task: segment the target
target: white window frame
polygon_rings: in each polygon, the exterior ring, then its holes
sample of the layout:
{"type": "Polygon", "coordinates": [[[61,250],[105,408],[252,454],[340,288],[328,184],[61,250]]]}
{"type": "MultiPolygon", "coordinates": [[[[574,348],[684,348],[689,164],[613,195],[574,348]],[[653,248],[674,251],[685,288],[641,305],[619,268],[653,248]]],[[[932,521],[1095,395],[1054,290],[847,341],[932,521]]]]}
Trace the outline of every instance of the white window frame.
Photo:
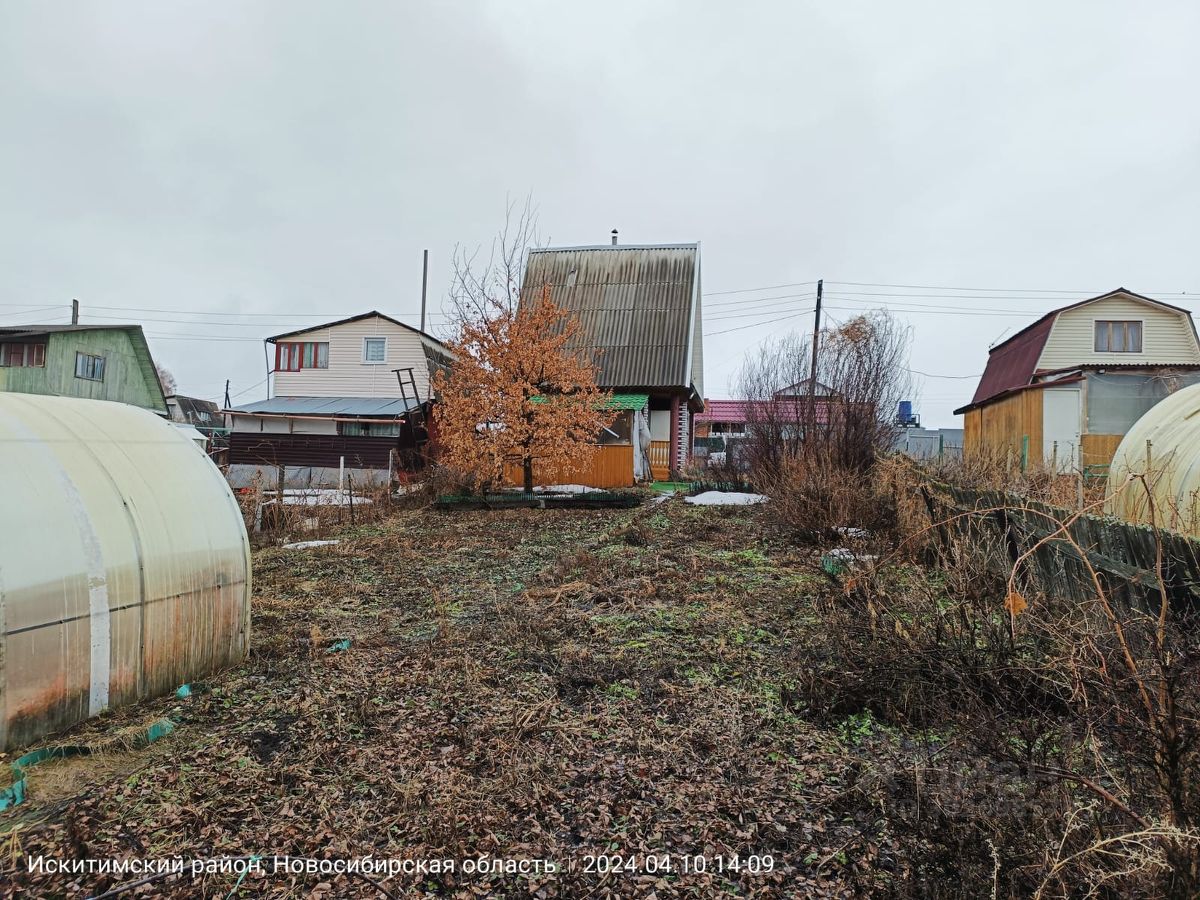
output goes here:
{"type": "Polygon", "coordinates": [[[388,348],[388,340],[386,336],[364,336],[362,346],[362,363],[365,365],[385,365],[387,362],[388,348]],[[367,350],[369,341],[383,341],[383,359],[375,360],[368,359],[367,350]]]}
{"type": "MultiPolygon", "coordinates": [[[[1144,319],[1121,319],[1095,318],[1093,322],[1093,352],[1103,354],[1107,353],[1120,354],[1139,354],[1145,352],[1146,329],[1144,319]],[[1119,323],[1124,325],[1135,323],[1139,324],[1139,342],[1140,346],[1138,350],[1115,350],[1111,349],[1101,350],[1096,350],[1096,327],[1102,323],[1114,324],[1119,323]]],[[[1111,340],[1111,327],[1109,332],[1111,340]]]]}

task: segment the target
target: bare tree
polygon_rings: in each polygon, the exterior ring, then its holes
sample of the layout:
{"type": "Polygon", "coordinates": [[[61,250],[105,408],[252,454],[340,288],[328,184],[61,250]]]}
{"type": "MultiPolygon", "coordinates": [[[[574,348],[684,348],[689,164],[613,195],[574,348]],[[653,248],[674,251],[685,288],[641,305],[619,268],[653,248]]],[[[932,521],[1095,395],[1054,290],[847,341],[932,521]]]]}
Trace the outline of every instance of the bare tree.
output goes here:
{"type": "Polygon", "coordinates": [[[169,396],[175,394],[177,389],[177,383],[173,374],[163,364],[156,362],[155,365],[156,372],[164,394],[169,396]]]}
{"type": "Polygon", "coordinates": [[[453,277],[448,296],[452,326],[457,329],[467,323],[474,323],[515,312],[520,300],[521,282],[528,250],[540,243],[537,225],[537,210],[528,196],[522,205],[510,200],[507,205],[504,226],[493,240],[486,258],[480,246],[470,250],[457,244],[452,257],[453,277]]]}
{"type": "Polygon", "coordinates": [[[747,358],[739,375],[740,394],[746,401],[747,434],[743,452],[752,470],[777,472],[787,459],[815,452],[828,456],[831,463],[856,471],[866,471],[892,444],[896,435],[894,417],[899,400],[908,396],[912,385],[906,366],[909,332],[884,310],[862,315],[822,332],[819,343],[815,402],[810,403],[811,348],[807,339],[793,334],[772,341],[760,352],[747,358]]]}

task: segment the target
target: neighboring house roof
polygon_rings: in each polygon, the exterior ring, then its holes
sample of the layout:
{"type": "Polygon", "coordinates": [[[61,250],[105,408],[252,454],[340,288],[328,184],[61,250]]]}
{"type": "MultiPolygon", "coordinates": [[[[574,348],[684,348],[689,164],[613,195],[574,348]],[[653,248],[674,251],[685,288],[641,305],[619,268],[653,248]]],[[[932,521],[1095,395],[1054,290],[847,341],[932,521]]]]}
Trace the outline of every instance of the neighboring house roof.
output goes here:
{"type": "Polygon", "coordinates": [[[597,350],[597,384],[603,388],[681,388],[702,393],[702,373],[698,371],[702,338],[700,323],[700,255],[698,243],[662,245],[611,245],[534,249],[529,252],[521,293],[521,303],[537,299],[544,285],[549,285],[552,302],[574,314],[582,327],[573,349],[597,350]]]}
{"type": "Polygon", "coordinates": [[[142,372],[147,384],[157,390],[160,401],[158,411],[160,415],[167,412],[165,397],[152,356],[141,325],[133,324],[80,324],[40,325],[30,324],[28,325],[0,327],[0,337],[30,338],[62,333],[97,331],[121,331],[127,334],[142,372]]]}
{"type": "Polygon", "coordinates": [[[318,324],[265,338],[265,341],[272,343],[277,341],[323,329],[335,327],[374,317],[380,318],[420,335],[446,349],[443,342],[423,331],[394,318],[374,310],[331,322],[318,324]]]}
{"type": "Polygon", "coordinates": [[[704,412],[696,415],[694,419],[695,424],[730,423],[745,423],[747,415],[747,402],[732,400],[715,400],[706,398],[704,412]]]}
{"type": "MultiPolygon", "coordinates": [[[[1186,309],[1141,295],[1121,287],[1115,290],[1052,310],[990,350],[987,363],[971,402],[956,410],[954,414],[961,414],[985,402],[1032,385],[1035,375],[1039,374],[1037,366],[1056,318],[1062,313],[1119,295],[1186,315],[1191,323],[1190,312],[1186,309]]],[[[1054,371],[1072,371],[1088,367],[1086,363],[1054,371]]],[[[1108,364],[1097,367],[1113,368],[1121,364],[1108,364]]],[[[1137,367],[1148,368],[1152,364],[1142,363],[1137,367]]]]}
{"type": "MultiPolygon", "coordinates": [[[[697,414],[694,418],[695,424],[733,424],[750,422],[754,416],[763,416],[759,421],[768,421],[772,418],[779,421],[807,419],[807,402],[803,399],[784,398],[769,401],[705,400],[704,412],[697,414]]],[[[820,397],[815,404],[816,422],[823,423],[828,421],[828,409],[836,407],[836,401],[820,397]]]]}
{"type": "Polygon", "coordinates": [[[288,397],[284,396],[255,402],[227,410],[233,414],[252,415],[346,417],[401,417],[421,405],[410,399],[379,397],[288,397]]]}
{"type": "Polygon", "coordinates": [[[169,407],[173,404],[177,406],[183,422],[190,424],[210,427],[222,425],[220,405],[211,401],[180,395],[171,395],[166,398],[169,407]]]}

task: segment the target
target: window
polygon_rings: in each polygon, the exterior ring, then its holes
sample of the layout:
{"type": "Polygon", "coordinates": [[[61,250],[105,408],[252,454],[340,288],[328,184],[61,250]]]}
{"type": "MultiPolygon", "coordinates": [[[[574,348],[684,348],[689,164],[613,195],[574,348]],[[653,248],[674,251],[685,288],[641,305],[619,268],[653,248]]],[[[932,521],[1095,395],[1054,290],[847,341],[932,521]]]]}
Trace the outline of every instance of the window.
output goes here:
{"type": "Polygon", "coordinates": [[[400,424],[344,422],[338,423],[341,436],[395,437],[400,435],[400,424]]]}
{"type": "Polygon", "coordinates": [[[0,347],[0,367],[45,367],[46,344],[16,343],[2,343],[0,347]]]}
{"type": "Polygon", "coordinates": [[[87,380],[102,381],[104,376],[105,362],[106,357],[77,352],[76,357],[75,377],[87,380]]]}
{"type": "Polygon", "coordinates": [[[363,347],[363,362],[367,364],[383,364],[386,360],[386,337],[365,337],[363,347]]]}
{"type": "Polygon", "coordinates": [[[284,342],[276,344],[276,360],[275,371],[299,371],[303,369],[328,369],[329,346],[328,342],[284,342]]]}
{"type": "Polygon", "coordinates": [[[1140,353],[1142,349],[1142,321],[1114,321],[1096,320],[1095,325],[1095,333],[1094,346],[1095,352],[1117,352],[1140,353]]]}

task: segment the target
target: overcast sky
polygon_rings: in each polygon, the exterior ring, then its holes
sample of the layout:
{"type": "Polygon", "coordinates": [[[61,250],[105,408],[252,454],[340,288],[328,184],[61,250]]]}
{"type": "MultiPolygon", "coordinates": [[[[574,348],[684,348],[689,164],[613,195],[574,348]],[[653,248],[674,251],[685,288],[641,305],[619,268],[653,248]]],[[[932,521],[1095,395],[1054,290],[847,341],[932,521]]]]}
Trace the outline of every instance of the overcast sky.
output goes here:
{"type": "MultiPolygon", "coordinates": [[[[1194,2],[862,3],[497,0],[493,2],[175,2],[0,0],[0,322],[65,321],[71,297],[80,298],[86,321],[142,321],[156,357],[177,375],[180,392],[217,399],[228,377],[240,403],[262,397],[264,335],[374,308],[417,323],[422,248],[431,250],[430,297],[438,308],[448,285],[452,247],[485,243],[502,223],[507,198],[534,197],[543,236],[558,244],[601,243],[616,226],[624,243],[702,242],[708,397],[728,396],[740,357],[783,329],[811,329],[810,307],[811,281],[824,277],[832,316],[887,303],[913,328],[912,369],[937,375],[973,376],[981,372],[989,345],[1055,305],[1122,285],[1197,310],[1183,292],[1200,295],[1200,66],[1200,5],[1194,2]],[[953,287],[946,292],[867,284],[953,287]]],[[[950,411],[971,398],[973,379],[920,378],[919,407],[928,425],[958,425],[950,411]]]]}

